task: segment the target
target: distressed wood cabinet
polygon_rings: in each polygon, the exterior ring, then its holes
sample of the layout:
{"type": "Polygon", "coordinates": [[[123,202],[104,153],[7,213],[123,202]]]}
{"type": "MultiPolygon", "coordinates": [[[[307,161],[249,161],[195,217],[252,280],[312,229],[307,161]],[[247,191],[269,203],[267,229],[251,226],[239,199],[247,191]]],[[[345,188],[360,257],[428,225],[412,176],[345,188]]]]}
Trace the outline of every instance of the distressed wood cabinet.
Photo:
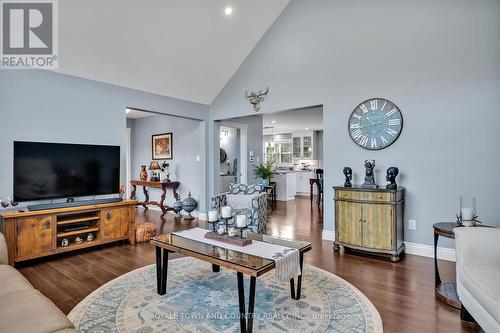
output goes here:
{"type": "Polygon", "coordinates": [[[365,251],[376,254],[383,254],[390,255],[392,261],[399,261],[400,255],[406,248],[403,241],[404,231],[404,198],[405,190],[402,186],[395,190],[378,188],[373,189],[356,186],[351,188],[341,187],[334,187],[336,239],[334,243],[334,248],[337,252],[341,245],[356,250],[365,251]]]}
{"type": "Polygon", "coordinates": [[[8,248],[9,264],[13,265],[18,262],[69,251],[121,240],[130,240],[131,244],[135,242],[135,200],[127,200],[122,202],[36,211],[25,211],[21,212],[16,210],[0,212],[0,230],[5,236],[8,248]],[[90,233],[94,236],[91,240],[87,238],[90,233]],[[68,240],[68,244],[63,244],[62,239],[68,240]],[[76,242],[79,237],[83,242],[76,242]]]}

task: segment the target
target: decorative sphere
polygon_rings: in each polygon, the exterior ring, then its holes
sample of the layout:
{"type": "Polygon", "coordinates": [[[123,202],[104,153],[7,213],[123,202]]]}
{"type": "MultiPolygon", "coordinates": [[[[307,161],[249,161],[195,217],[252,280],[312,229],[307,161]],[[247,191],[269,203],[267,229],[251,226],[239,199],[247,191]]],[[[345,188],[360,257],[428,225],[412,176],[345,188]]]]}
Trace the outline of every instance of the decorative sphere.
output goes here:
{"type": "Polygon", "coordinates": [[[178,213],[183,210],[183,205],[182,201],[178,200],[173,204],[173,208],[176,213],[178,213]]]}
{"type": "Polygon", "coordinates": [[[192,197],[191,193],[190,191],[188,197],[183,200],[182,203],[182,209],[187,212],[189,213],[195,210],[197,206],[197,203],[195,199],[193,198],[192,197]]]}

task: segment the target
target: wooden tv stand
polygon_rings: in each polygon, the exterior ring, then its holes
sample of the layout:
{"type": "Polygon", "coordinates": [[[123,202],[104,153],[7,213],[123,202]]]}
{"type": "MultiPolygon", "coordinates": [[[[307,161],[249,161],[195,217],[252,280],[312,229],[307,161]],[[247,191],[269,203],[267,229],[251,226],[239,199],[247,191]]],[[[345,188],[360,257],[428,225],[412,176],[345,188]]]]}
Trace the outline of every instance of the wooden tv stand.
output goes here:
{"type": "Polygon", "coordinates": [[[128,239],[131,244],[135,244],[135,200],[126,200],[122,202],[111,203],[37,211],[12,211],[0,212],[0,230],[5,236],[7,243],[9,264],[13,265],[18,262],[94,246],[128,239]],[[91,241],[87,241],[87,237],[90,232],[95,238],[91,241]],[[67,238],[69,245],[63,247],[62,240],[67,238]],[[79,245],[75,241],[77,236],[83,240],[79,245]],[[86,229],[74,230],[67,230],[78,226],[86,229]]]}

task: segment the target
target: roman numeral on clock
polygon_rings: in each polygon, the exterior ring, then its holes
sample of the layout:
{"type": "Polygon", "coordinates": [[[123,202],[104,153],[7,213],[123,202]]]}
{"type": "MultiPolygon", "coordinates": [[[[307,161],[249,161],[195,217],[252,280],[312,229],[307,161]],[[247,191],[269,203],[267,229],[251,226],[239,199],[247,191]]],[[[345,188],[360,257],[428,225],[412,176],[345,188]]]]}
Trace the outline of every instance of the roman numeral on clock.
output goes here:
{"type": "Polygon", "coordinates": [[[355,113],[353,113],[352,116],[360,120],[362,119],[362,116],[355,113]]]}
{"type": "Polygon", "coordinates": [[[376,100],[371,100],[370,103],[370,109],[373,110],[377,110],[378,106],[377,108],[378,101],[375,99],[376,100]]]}
{"type": "Polygon", "coordinates": [[[372,149],[376,149],[377,147],[377,139],[373,137],[371,139],[371,147],[372,149]]]}
{"type": "Polygon", "coordinates": [[[368,108],[363,104],[362,105],[361,103],[360,108],[366,115],[369,111],[368,108]]]}
{"type": "Polygon", "coordinates": [[[386,113],[386,117],[390,117],[391,116],[397,112],[397,111],[395,108],[386,113]]]}
{"type": "Polygon", "coordinates": [[[350,128],[353,129],[357,129],[361,128],[361,123],[352,123],[354,124],[350,124],[350,128]]]}
{"type": "Polygon", "coordinates": [[[385,130],[387,134],[392,135],[390,136],[395,137],[398,133],[398,132],[390,128],[388,128],[385,130]]]}
{"type": "Polygon", "coordinates": [[[356,131],[352,132],[352,137],[355,141],[364,135],[363,134],[363,133],[361,129],[357,129],[356,131]]]}
{"type": "Polygon", "coordinates": [[[359,144],[366,147],[368,142],[368,137],[365,135],[363,135],[358,142],[359,142],[359,144]]]}
{"type": "Polygon", "coordinates": [[[388,144],[388,142],[386,138],[382,135],[381,138],[382,145],[384,145],[388,144]]]}
{"type": "Polygon", "coordinates": [[[401,123],[401,119],[397,118],[395,119],[389,119],[388,121],[388,125],[393,126],[399,126],[401,123]]]}

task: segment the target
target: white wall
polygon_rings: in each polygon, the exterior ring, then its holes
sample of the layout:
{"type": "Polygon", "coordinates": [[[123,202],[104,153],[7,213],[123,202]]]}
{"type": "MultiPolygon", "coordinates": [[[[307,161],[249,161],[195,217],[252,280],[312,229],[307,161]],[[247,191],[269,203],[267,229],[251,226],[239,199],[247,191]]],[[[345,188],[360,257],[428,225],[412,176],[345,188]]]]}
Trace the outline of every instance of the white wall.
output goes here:
{"type": "MultiPolygon", "coordinates": [[[[180,186],[178,192],[182,201],[187,196],[190,190],[193,197],[199,203],[203,188],[203,166],[201,162],[196,161],[196,157],[201,155],[202,148],[200,132],[201,121],[172,116],[158,115],[136,119],[131,122],[131,136],[132,166],[131,171],[132,179],[139,179],[140,169],[141,165],[146,165],[148,169],[152,159],[151,142],[153,134],[172,133],[173,151],[173,160],[166,160],[170,166],[170,179],[173,181],[180,181],[180,186]]],[[[150,195],[150,199],[159,202],[162,191],[159,189],[148,189],[150,195]]],[[[168,189],[165,200],[165,204],[172,206],[175,201],[172,193],[172,189],[168,189]]],[[[142,187],[138,187],[136,195],[137,199],[144,200],[144,195],[142,191],[142,187]]],[[[152,173],[148,170],[149,177],[152,173]]],[[[158,161],[161,166],[162,161],[158,161]]]]}
{"type": "MultiPolygon", "coordinates": [[[[13,141],[19,140],[49,142],[78,143],[114,145],[120,145],[122,153],[121,182],[125,183],[125,139],[126,117],[125,110],[127,106],[142,109],[203,120],[203,126],[207,127],[208,106],[143,92],[42,70],[0,70],[0,196],[4,197],[12,195],[13,175],[13,141]]],[[[204,171],[207,167],[206,160],[206,144],[201,154],[201,161],[204,171]]],[[[207,188],[208,177],[200,181],[202,187],[207,188]]],[[[203,138],[207,129],[203,128],[203,138]]]]}
{"type": "Polygon", "coordinates": [[[333,231],[333,195],[331,187],[343,183],[342,168],[347,165],[352,167],[358,184],[363,177],[363,160],[376,159],[377,183],[385,184],[384,176],[387,166],[397,166],[400,170],[399,183],[407,187],[406,204],[406,218],[417,218],[417,231],[409,231],[405,222],[405,239],[410,242],[432,244],[432,222],[453,220],[458,208],[459,195],[477,196],[480,218],[489,224],[500,225],[496,199],[500,181],[497,167],[500,163],[499,144],[500,102],[500,0],[450,0],[432,1],[410,0],[319,0],[313,1],[293,0],[252,52],[210,107],[212,120],[254,113],[243,95],[244,90],[269,87],[270,91],[262,105],[263,113],[322,104],[324,112],[325,228],[333,231]],[[385,150],[373,152],[361,149],[351,141],[347,131],[348,117],[356,105],[370,97],[384,97],[396,103],[403,113],[404,127],[398,142],[385,150]]]}

